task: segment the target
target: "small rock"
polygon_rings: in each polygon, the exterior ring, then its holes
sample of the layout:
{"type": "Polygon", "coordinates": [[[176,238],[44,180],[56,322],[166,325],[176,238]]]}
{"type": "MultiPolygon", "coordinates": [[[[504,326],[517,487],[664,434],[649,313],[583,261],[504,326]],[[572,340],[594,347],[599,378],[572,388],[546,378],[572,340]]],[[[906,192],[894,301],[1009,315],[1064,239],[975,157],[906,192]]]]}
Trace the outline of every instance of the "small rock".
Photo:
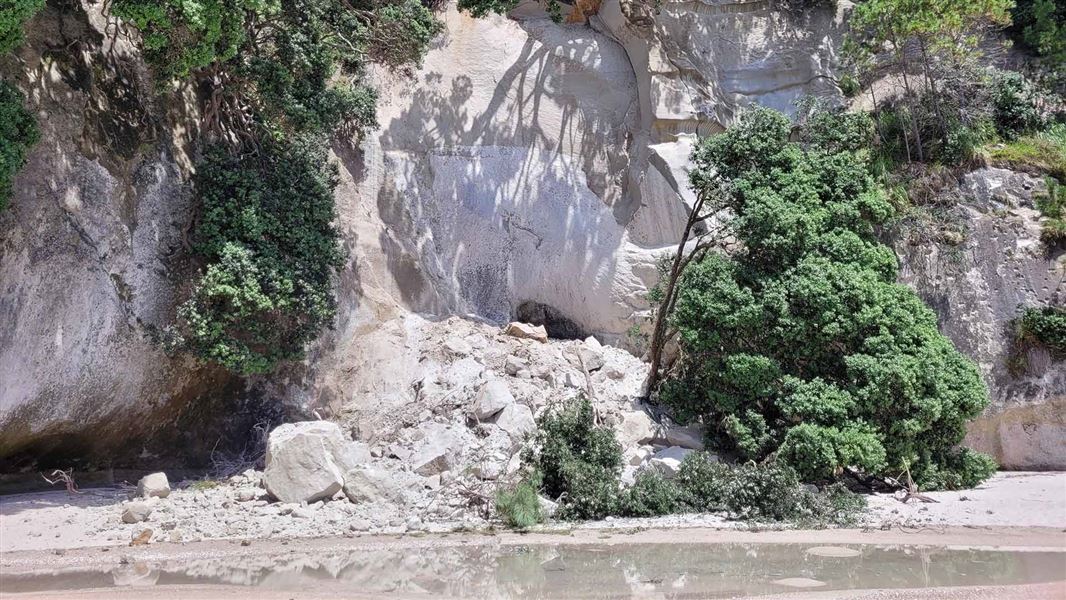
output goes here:
{"type": "Polygon", "coordinates": [[[154,508],[153,503],[137,500],[126,503],[122,517],[122,521],[131,524],[146,521],[152,513],[154,508]]]}
{"type": "Polygon", "coordinates": [[[292,510],[291,516],[295,518],[304,519],[312,519],[317,511],[311,506],[299,506],[292,510]]]}
{"type": "Polygon", "coordinates": [[[666,479],[673,479],[678,474],[681,464],[685,457],[693,452],[694,450],[673,446],[657,451],[648,462],[650,467],[655,469],[666,479]]]}
{"type": "Polygon", "coordinates": [[[603,370],[604,374],[609,378],[615,380],[619,380],[624,379],[626,373],[618,367],[613,365],[609,365],[611,366],[606,366],[603,370]]]}
{"type": "Polygon", "coordinates": [[[590,336],[581,344],[576,347],[576,353],[579,358],[576,361],[576,366],[581,367],[583,362],[584,369],[590,372],[598,370],[604,366],[605,362],[603,355],[603,347],[596,338],[590,336]]]}
{"type": "Polygon", "coordinates": [[[567,371],[563,378],[563,382],[565,386],[573,388],[583,388],[587,385],[583,375],[572,371],[567,371]]]}
{"type": "Polygon", "coordinates": [[[547,518],[553,517],[557,510],[558,504],[543,496],[538,496],[538,501],[543,515],[547,518]]]}
{"type": "Polygon", "coordinates": [[[659,438],[659,425],[643,410],[623,412],[620,421],[615,427],[617,439],[622,448],[627,448],[652,442],[659,438]]]}
{"type": "Polygon", "coordinates": [[[256,500],[258,496],[258,491],[254,489],[248,488],[244,488],[237,491],[237,500],[241,502],[248,502],[256,500]]]}
{"type": "Polygon", "coordinates": [[[356,504],[371,503],[387,503],[400,504],[404,503],[402,476],[412,477],[409,472],[403,473],[393,472],[373,465],[363,465],[349,470],[345,475],[344,493],[351,502],[356,504]]]}
{"type": "Polygon", "coordinates": [[[504,369],[507,374],[513,376],[517,375],[520,371],[528,369],[528,361],[513,355],[509,355],[505,361],[504,369]]]}
{"type": "Polygon", "coordinates": [[[522,339],[529,339],[544,343],[548,342],[548,337],[544,326],[534,326],[530,324],[518,322],[512,322],[504,327],[503,334],[522,339]]]}
{"type": "Polygon", "coordinates": [[[501,473],[501,465],[494,462],[485,462],[475,465],[471,470],[472,474],[480,480],[489,481],[498,479],[501,473]]]}
{"type": "Polygon", "coordinates": [[[495,379],[490,379],[481,386],[477,393],[471,415],[479,421],[489,420],[509,405],[516,402],[505,381],[495,379]]]}
{"type": "Polygon", "coordinates": [[[354,532],[365,532],[370,530],[371,526],[370,522],[364,519],[357,519],[350,522],[349,529],[354,532]]]}
{"type": "Polygon", "coordinates": [[[518,439],[533,431],[536,425],[531,409],[527,406],[517,403],[513,403],[503,410],[495,420],[495,423],[513,439],[518,439]]]}
{"type": "Polygon", "coordinates": [[[472,347],[465,340],[455,337],[446,339],[443,346],[452,354],[460,356],[466,356],[472,352],[472,347]]]}
{"type": "Polygon", "coordinates": [[[145,498],[154,497],[165,498],[170,495],[171,489],[167,477],[164,472],[157,472],[145,476],[140,479],[137,486],[137,493],[139,497],[145,498]]]}
{"type": "Polygon", "coordinates": [[[704,450],[704,430],[702,426],[696,425],[684,426],[673,426],[668,428],[666,432],[665,438],[668,445],[697,450],[704,450]]]}
{"type": "Polygon", "coordinates": [[[148,545],[151,540],[153,533],[153,529],[145,529],[138,532],[134,532],[129,546],[135,546],[148,545]]]}
{"type": "Polygon", "coordinates": [[[642,447],[633,448],[625,452],[624,457],[626,464],[633,466],[638,466],[645,462],[654,452],[647,446],[640,446],[642,447]]]}
{"type": "Polygon", "coordinates": [[[423,524],[421,519],[416,515],[410,515],[405,521],[406,528],[409,530],[416,531],[422,529],[423,524]]]}

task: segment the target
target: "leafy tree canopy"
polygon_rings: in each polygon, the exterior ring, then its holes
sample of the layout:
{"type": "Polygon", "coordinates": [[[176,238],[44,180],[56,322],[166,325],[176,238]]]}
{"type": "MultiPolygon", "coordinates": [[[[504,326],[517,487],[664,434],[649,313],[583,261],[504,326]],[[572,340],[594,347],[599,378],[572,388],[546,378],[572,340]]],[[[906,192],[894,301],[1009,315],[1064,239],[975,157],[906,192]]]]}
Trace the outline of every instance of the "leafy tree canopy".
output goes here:
{"type": "Polygon", "coordinates": [[[10,202],[12,182],[15,176],[25,163],[27,151],[38,141],[39,131],[34,116],[23,107],[23,97],[20,91],[6,82],[0,82],[0,211],[10,202]]]}
{"type": "Polygon", "coordinates": [[[936,317],[911,290],[895,282],[897,266],[893,252],[876,241],[876,228],[893,214],[893,209],[869,174],[867,151],[871,127],[867,115],[817,113],[807,122],[802,144],[790,142],[791,124],[785,116],[770,109],[754,108],[726,133],[704,140],[694,153],[693,181],[700,193],[714,193],[734,215],[732,227],[744,247],[731,257],[712,254],[685,270],[671,320],[678,332],[683,356],[674,374],[661,387],[661,398],[683,419],[705,421],[725,449],[757,461],[775,453],[808,480],[830,478],[846,465],[895,476],[907,467],[924,488],[971,486],[988,476],[994,467],[989,458],[957,447],[964,435],[966,421],[980,413],[987,403],[987,392],[973,363],[961,355],[937,329],[936,317]],[[706,187],[717,178],[726,183],[719,190],[706,187]]]}

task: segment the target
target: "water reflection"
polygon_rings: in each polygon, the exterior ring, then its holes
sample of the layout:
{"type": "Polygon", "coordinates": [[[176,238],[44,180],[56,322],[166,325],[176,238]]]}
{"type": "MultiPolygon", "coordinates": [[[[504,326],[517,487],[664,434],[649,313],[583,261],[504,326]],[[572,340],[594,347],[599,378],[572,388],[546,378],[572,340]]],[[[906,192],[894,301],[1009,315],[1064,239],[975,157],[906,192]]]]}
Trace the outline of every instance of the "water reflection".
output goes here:
{"type": "Polygon", "coordinates": [[[478,545],[416,548],[361,549],[316,553],[292,552],[287,554],[127,564],[102,571],[73,571],[46,575],[5,577],[4,589],[9,592],[188,583],[261,586],[276,590],[333,590],[408,596],[502,598],[602,598],[757,595],[786,591],[791,587],[817,586],[821,590],[1018,584],[1056,581],[1066,577],[1066,553],[954,550],[926,547],[851,546],[830,548],[798,544],[637,544],[629,545],[490,546],[478,545]]]}

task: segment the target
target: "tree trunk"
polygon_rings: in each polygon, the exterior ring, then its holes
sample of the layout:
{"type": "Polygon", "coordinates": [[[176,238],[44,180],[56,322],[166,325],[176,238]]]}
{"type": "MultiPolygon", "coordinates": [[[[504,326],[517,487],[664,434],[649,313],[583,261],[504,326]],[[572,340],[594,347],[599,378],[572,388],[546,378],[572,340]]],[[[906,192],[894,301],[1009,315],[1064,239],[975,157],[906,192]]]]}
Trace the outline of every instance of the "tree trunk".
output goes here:
{"type": "Polygon", "coordinates": [[[700,220],[700,214],[706,198],[706,192],[699,192],[697,200],[688,218],[683,234],[676,251],[661,302],[656,314],[651,341],[649,347],[649,373],[644,388],[644,396],[649,398],[658,384],[663,348],[665,344],[665,333],[668,315],[673,305],[677,281],[681,273],[684,257],[684,250],[694,225],[700,220]]]}

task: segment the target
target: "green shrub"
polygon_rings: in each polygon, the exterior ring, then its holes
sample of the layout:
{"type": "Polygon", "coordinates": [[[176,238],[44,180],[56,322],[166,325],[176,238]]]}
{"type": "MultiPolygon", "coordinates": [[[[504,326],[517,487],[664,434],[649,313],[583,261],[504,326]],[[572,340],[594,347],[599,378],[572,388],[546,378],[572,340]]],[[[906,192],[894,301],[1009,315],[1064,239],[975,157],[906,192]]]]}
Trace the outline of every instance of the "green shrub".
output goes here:
{"type": "Polygon", "coordinates": [[[44,6],[44,0],[6,0],[0,7],[0,55],[5,54],[13,50],[23,42],[23,25],[39,10],[44,6]]]}
{"type": "Polygon", "coordinates": [[[797,473],[790,467],[777,461],[760,464],[750,463],[734,466],[714,462],[704,452],[689,454],[683,462],[676,481],[680,505],[685,510],[700,512],[726,512],[733,518],[749,520],[790,522],[809,526],[842,525],[853,523],[856,516],[865,505],[864,499],[838,484],[830,485],[818,493],[802,486],[797,473]]]}
{"type": "Polygon", "coordinates": [[[843,95],[848,98],[852,98],[858,95],[861,90],[861,85],[858,80],[852,74],[844,74],[838,82],[838,86],[839,86],[843,95]]]}
{"type": "Polygon", "coordinates": [[[496,504],[497,511],[507,526],[516,529],[527,529],[543,521],[543,515],[538,494],[540,486],[540,477],[535,473],[533,476],[522,479],[513,488],[501,490],[497,493],[496,504]]]}
{"type": "Polygon", "coordinates": [[[1055,179],[1051,177],[1045,177],[1048,189],[1047,193],[1036,197],[1036,204],[1045,219],[1041,226],[1041,240],[1050,247],[1054,248],[1066,243],[1066,185],[1061,184],[1055,179]]]}
{"type": "MultiPolygon", "coordinates": [[[[660,398],[682,420],[700,418],[720,446],[747,460],[761,461],[775,453],[808,480],[827,479],[846,465],[895,476],[909,466],[925,489],[964,480],[946,476],[959,464],[954,458],[965,434],[965,424],[987,405],[987,391],[974,364],[957,352],[937,328],[936,317],[910,289],[895,282],[897,266],[893,252],[878,242],[875,229],[892,215],[894,210],[870,175],[867,151],[832,140],[853,138],[843,132],[800,136],[811,141],[805,146],[789,142],[790,123],[782,114],[759,107],[743,115],[734,128],[703,141],[694,153],[694,185],[719,172],[729,185],[720,202],[735,215],[729,227],[744,246],[730,257],[711,254],[685,269],[670,322],[678,330],[682,360],[660,389],[660,398]]],[[[820,127],[832,127],[833,119],[810,120],[820,127]]],[[[836,120],[842,130],[850,130],[855,124],[836,120]]]]}
{"type": "Polygon", "coordinates": [[[1038,63],[1041,68],[1041,74],[1048,86],[1057,89],[1060,93],[1066,86],[1066,4],[1059,0],[1018,0],[1012,12],[1014,37],[1028,49],[1040,57],[1038,63]]]}
{"type": "Polygon", "coordinates": [[[608,516],[649,517],[685,512],[727,512],[732,518],[822,525],[850,523],[865,504],[861,498],[834,485],[823,492],[813,492],[801,486],[796,471],[780,462],[734,466],[722,464],[705,452],[693,452],[685,458],[676,477],[668,480],[658,471],[646,468],[639,473],[631,486],[623,488],[620,482],[621,453],[611,428],[594,426],[592,406],[586,398],[577,398],[550,410],[540,419],[533,446],[522,455],[526,465],[535,475],[499,497],[498,508],[505,521],[517,528],[526,507],[536,501],[535,486],[539,483],[545,494],[560,499],[558,517],[565,519],[601,519],[608,516]],[[530,490],[520,487],[529,482],[530,490]],[[519,491],[526,495],[518,500],[519,491]]]}
{"type": "Polygon", "coordinates": [[[196,231],[196,249],[209,264],[191,299],[180,308],[180,343],[203,358],[242,374],[267,373],[279,362],[301,357],[304,347],[333,316],[334,306],[331,290],[333,269],[343,261],[336,231],[332,225],[335,215],[332,193],[336,185],[336,170],[322,145],[312,141],[267,144],[257,156],[234,157],[221,147],[212,148],[198,165],[196,188],[203,202],[203,215],[196,231]]]}
{"type": "Polygon", "coordinates": [[[1038,105],[1039,95],[1034,85],[1020,73],[993,69],[990,73],[991,98],[993,105],[993,116],[998,134],[1007,140],[1022,134],[1039,129],[1045,124],[1038,105]]]}
{"type": "Polygon", "coordinates": [[[549,411],[542,417],[533,440],[532,449],[526,453],[525,462],[542,475],[544,493],[551,498],[562,498],[557,517],[564,519],[599,519],[618,513],[619,477],[622,463],[621,450],[610,427],[595,426],[592,405],[587,398],[581,397],[549,411]]]}
{"type": "Polygon", "coordinates": [[[1047,306],[1043,308],[1026,308],[1018,322],[1018,336],[1030,343],[1038,344],[1048,349],[1056,359],[1061,360],[1066,358],[1066,307],[1047,306]]]}
{"type": "Polygon", "coordinates": [[[141,31],[143,58],[158,69],[165,80],[184,78],[194,71],[217,62],[225,62],[236,57],[245,39],[248,24],[255,18],[265,18],[276,12],[278,4],[269,0],[115,0],[112,6],[112,13],[129,22],[141,31]]]}
{"type": "Polygon", "coordinates": [[[33,115],[23,107],[23,96],[17,88],[5,82],[0,81],[0,210],[4,209],[11,199],[13,179],[25,163],[26,155],[39,138],[39,131],[33,115]]]}
{"type": "Polygon", "coordinates": [[[680,508],[679,495],[679,488],[675,483],[666,479],[657,471],[647,468],[638,474],[633,485],[620,494],[620,504],[619,511],[620,515],[630,517],[649,517],[666,515],[678,512],[680,508]]]}

